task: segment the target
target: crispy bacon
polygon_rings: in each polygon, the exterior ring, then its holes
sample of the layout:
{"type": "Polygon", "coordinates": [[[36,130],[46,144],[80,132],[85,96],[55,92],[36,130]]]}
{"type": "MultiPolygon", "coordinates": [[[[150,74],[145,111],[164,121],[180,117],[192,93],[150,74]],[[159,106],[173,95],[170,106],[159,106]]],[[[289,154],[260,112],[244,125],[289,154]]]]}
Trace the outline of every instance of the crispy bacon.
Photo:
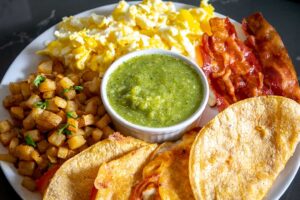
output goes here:
{"type": "Polygon", "coordinates": [[[202,44],[197,48],[201,55],[202,68],[209,80],[211,88],[215,95],[218,108],[222,110],[231,104],[246,98],[263,95],[279,95],[288,97],[300,102],[300,90],[295,70],[286,50],[282,42],[280,37],[274,28],[263,18],[261,14],[257,13],[244,20],[243,24],[243,28],[248,37],[245,42],[241,41],[237,36],[235,29],[233,25],[228,18],[211,18],[210,23],[212,32],[211,36],[205,34],[202,39],[202,44]]]}
{"type": "Polygon", "coordinates": [[[264,84],[273,91],[274,94],[288,97],[293,99],[300,103],[300,91],[296,73],[294,67],[286,49],[279,35],[275,29],[265,20],[261,13],[256,13],[243,20],[243,29],[247,36],[246,44],[250,47],[254,49],[257,56],[261,63],[263,68],[264,78],[264,84]]]}
{"type": "Polygon", "coordinates": [[[212,18],[210,22],[212,32],[212,36],[204,35],[200,49],[203,61],[203,69],[209,80],[211,87],[215,94],[217,99],[217,104],[219,110],[223,110],[229,105],[242,99],[255,96],[266,94],[267,92],[263,86],[263,77],[261,65],[250,48],[245,45],[242,41],[238,39],[234,26],[230,22],[228,18],[225,19],[221,18],[212,18]]]}

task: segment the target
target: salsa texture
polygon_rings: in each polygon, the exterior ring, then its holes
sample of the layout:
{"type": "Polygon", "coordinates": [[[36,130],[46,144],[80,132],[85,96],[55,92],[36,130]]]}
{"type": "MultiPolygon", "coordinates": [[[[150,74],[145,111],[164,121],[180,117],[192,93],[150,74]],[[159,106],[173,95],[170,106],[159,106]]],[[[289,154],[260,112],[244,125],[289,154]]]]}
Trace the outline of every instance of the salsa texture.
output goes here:
{"type": "Polygon", "coordinates": [[[171,126],[183,121],[192,115],[198,108],[203,98],[203,87],[199,76],[195,70],[182,60],[166,55],[153,54],[134,57],[122,64],[111,74],[106,88],[109,102],[115,111],[125,119],[135,124],[150,127],[166,127],[171,126]]]}

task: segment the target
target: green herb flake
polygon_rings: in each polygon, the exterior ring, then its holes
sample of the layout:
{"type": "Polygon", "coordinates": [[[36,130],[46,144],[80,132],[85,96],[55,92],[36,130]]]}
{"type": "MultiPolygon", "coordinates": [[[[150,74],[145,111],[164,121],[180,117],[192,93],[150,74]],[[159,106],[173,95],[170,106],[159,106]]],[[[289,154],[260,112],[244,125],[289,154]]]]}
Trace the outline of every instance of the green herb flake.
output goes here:
{"type": "Polygon", "coordinates": [[[25,143],[30,146],[35,147],[36,147],[36,144],[33,140],[29,135],[26,135],[25,138],[25,143]]]}
{"type": "Polygon", "coordinates": [[[33,82],[33,84],[37,87],[43,82],[44,82],[46,78],[45,77],[41,75],[37,75],[33,82]]]}
{"type": "Polygon", "coordinates": [[[47,100],[45,101],[40,101],[35,103],[34,106],[37,108],[46,109],[48,106],[49,102],[47,100]]]}
{"type": "Polygon", "coordinates": [[[73,86],[74,90],[78,91],[82,91],[83,90],[83,86],[74,86],[74,88],[73,86]]]}
{"type": "Polygon", "coordinates": [[[76,119],[77,118],[77,114],[74,112],[67,112],[66,114],[67,118],[72,118],[76,119]]]}
{"type": "Polygon", "coordinates": [[[70,134],[72,134],[70,130],[68,130],[69,124],[67,123],[63,125],[58,129],[58,134],[72,135],[70,134]]]}

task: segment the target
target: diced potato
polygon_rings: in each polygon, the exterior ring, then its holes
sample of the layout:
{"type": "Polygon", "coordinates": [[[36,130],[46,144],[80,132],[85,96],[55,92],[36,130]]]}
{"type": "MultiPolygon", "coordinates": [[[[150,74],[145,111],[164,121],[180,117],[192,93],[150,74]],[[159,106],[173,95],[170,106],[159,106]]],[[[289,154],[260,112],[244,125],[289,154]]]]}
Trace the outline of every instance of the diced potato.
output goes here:
{"type": "Polygon", "coordinates": [[[36,189],[36,183],[32,178],[28,177],[24,177],[21,183],[21,185],[30,191],[34,192],[36,189]]]}
{"type": "Polygon", "coordinates": [[[94,94],[99,94],[100,92],[100,78],[98,77],[97,77],[93,78],[93,79],[88,86],[89,91],[94,94]]]}
{"type": "Polygon", "coordinates": [[[20,85],[21,93],[26,100],[31,94],[30,85],[26,82],[21,82],[20,85]]]}
{"type": "Polygon", "coordinates": [[[92,137],[95,142],[96,142],[100,141],[101,137],[102,139],[103,131],[101,131],[101,130],[96,128],[96,130],[95,128],[92,132],[92,137]]]}
{"type": "Polygon", "coordinates": [[[18,170],[19,174],[27,176],[31,176],[33,174],[35,167],[35,162],[33,161],[20,161],[18,164],[18,170]]]}
{"type": "Polygon", "coordinates": [[[80,81],[80,77],[76,74],[72,73],[73,74],[68,74],[68,78],[72,80],[74,84],[75,85],[79,85],[80,81]]]}
{"type": "Polygon", "coordinates": [[[62,78],[59,82],[59,84],[65,89],[69,89],[70,87],[74,86],[74,82],[70,79],[67,77],[62,78]]]}
{"type": "Polygon", "coordinates": [[[102,116],[106,113],[106,111],[103,104],[99,106],[98,107],[97,115],[102,116]]]}
{"type": "Polygon", "coordinates": [[[30,146],[26,145],[18,145],[15,149],[15,153],[16,157],[20,158],[19,159],[28,161],[32,160],[31,154],[34,150],[34,148],[30,146]]]}
{"type": "Polygon", "coordinates": [[[37,143],[37,147],[40,153],[42,153],[46,152],[47,148],[48,150],[49,144],[46,140],[43,140],[37,143]]]}
{"type": "Polygon", "coordinates": [[[26,105],[30,108],[34,108],[36,103],[40,101],[41,101],[41,99],[38,95],[34,94],[32,94],[28,99],[26,102],[26,105]]]}
{"type": "Polygon", "coordinates": [[[41,135],[39,130],[35,129],[33,130],[27,131],[24,133],[24,137],[28,136],[32,138],[31,139],[35,142],[40,141],[41,139],[41,135]]]}
{"type": "Polygon", "coordinates": [[[20,94],[21,92],[21,88],[19,83],[15,83],[13,82],[9,84],[9,89],[12,95],[13,93],[15,95],[16,94],[20,94]]]}
{"type": "Polygon", "coordinates": [[[10,110],[10,112],[12,116],[13,117],[17,119],[22,120],[24,119],[24,112],[23,108],[19,106],[14,106],[16,107],[11,107],[10,110]]]}
{"type": "Polygon", "coordinates": [[[33,108],[31,112],[31,114],[32,118],[36,121],[39,116],[44,112],[44,110],[40,108],[33,108]]]}
{"type": "Polygon", "coordinates": [[[4,107],[6,108],[10,108],[10,107],[19,105],[24,99],[25,98],[21,95],[23,94],[17,94],[15,95],[9,95],[4,98],[3,103],[4,107]]]}
{"type": "Polygon", "coordinates": [[[51,147],[47,149],[46,153],[47,157],[51,163],[56,163],[57,161],[57,155],[58,149],[55,147],[51,147]]]}
{"type": "Polygon", "coordinates": [[[3,161],[7,162],[14,163],[17,161],[17,158],[16,158],[10,154],[0,154],[0,160],[3,161]]]}
{"type": "Polygon", "coordinates": [[[39,86],[39,90],[40,92],[44,92],[55,91],[56,87],[56,85],[55,81],[49,80],[51,79],[46,78],[45,81],[42,82],[39,86]]]}
{"type": "Polygon", "coordinates": [[[83,104],[83,102],[84,104],[87,98],[85,94],[84,93],[80,93],[76,95],[76,99],[81,103],[83,104]]]}
{"type": "Polygon", "coordinates": [[[42,170],[47,168],[49,163],[47,156],[47,154],[46,156],[45,154],[41,156],[41,162],[40,160],[38,164],[37,162],[39,169],[43,169],[42,170]]]}
{"type": "Polygon", "coordinates": [[[66,136],[64,134],[60,133],[56,132],[58,131],[53,131],[48,138],[48,142],[53,145],[58,147],[62,145],[64,142],[66,138],[66,136]]]}
{"type": "Polygon", "coordinates": [[[31,155],[32,159],[38,164],[42,162],[43,159],[42,158],[38,152],[39,151],[34,150],[31,155]]]}
{"type": "Polygon", "coordinates": [[[71,100],[75,98],[76,96],[76,91],[73,89],[71,89],[69,90],[65,92],[64,91],[64,96],[67,100],[71,100]]]}
{"type": "Polygon", "coordinates": [[[77,103],[76,105],[75,101],[67,101],[67,105],[65,109],[66,112],[76,112],[77,108],[77,103]]]}
{"type": "Polygon", "coordinates": [[[59,110],[59,108],[55,103],[54,99],[49,99],[48,102],[47,108],[45,108],[49,111],[54,112],[58,112],[59,110]]]}
{"type": "Polygon", "coordinates": [[[55,91],[47,91],[49,92],[44,92],[43,95],[44,100],[45,99],[49,99],[54,97],[55,95],[55,91]]]}
{"type": "Polygon", "coordinates": [[[3,145],[7,146],[14,137],[17,136],[17,133],[13,130],[6,132],[0,134],[0,140],[3,145]]]}
{"type": "Polygon", "coordinates": [[[68,155],[69,150],[67,149],[69,148],[63,147],[59,147],[58,150],[57,157],[59,158],[66,159],[68,155]]]}
{"type": "Polygon", "coordinates": [[[12,138],[9,144],[8,148],[10,153],[14,154],[15,150],[15,149],[19,144],[19,139],[17,137],[13,137],[15,138],[12,138]]]}
{"type": "Polygon", "coordinates": [[[96,124],[97,127],[101,129],[102,129],[108,125],[111,121],[111,120],[108,114],[105,114],[96,124]]]}
{"type": "Polygon", "coordinates": [[[85,113],[87,114],[91,114],[96,115],[97,113],[97,111],[99,103],[99,99],[97,98],[93,98],[89,100],[88,100],[87,104],[85,108],[85,113]]]}
{"type": "Polygon", "coordinates": [[[86,143],[86,141],[82,135],[76,135],[68,139],[68,142],[67,140],[70,149],[72,150],[76,149],[80,147],[86,143]]]}
{"type": "Polygon", "coordinates": [[[91,114],[87,114],[89,115],[82,115],[82,117],[81,117],[83,120],[84,126],[94,125],[93,124],[95,123],[94,116],[91,114]]]}
{"type": "Polygon", "coordinates": [[[64,67],[61,62],[57,61],[53,63],[53,67],[52,71],[58,74],[63,74],[64,72],[64,67]]]}
{"type": "Polygon", "coordinates": [[[68,130],[70,130],[72,132],[76,133],[78,129],[78,121],[76,119],[72,118],[68,118],[67,121],[68,125],[69,123],[68,130]]]}
{"type": "Polygon", "coordinates": [[[32,116],[32,111],[23,121],[23,126],[25,130],[29,130],[34,128],[35,126],[35,121],[33,117],[32,116]]]}
{"type": "Polygon", "coordinates": [[[66,108],[67,104],[67,101],[64,99],[60,97],[56,96],[53,98],[55,104],[60,108],[64,108],[62,109],[66,108]]]}
{"type": "Polygon", "coordinates": [[[84,128],[85,136],[86,138],[90,136],[92,133],[94,129],[95,128],[89,127],[91,126],[87,126],[84,128]]]}
{"type": "Polygon", "coordinates": [[[0,121],[0,133],[2,133],[10,131],[12,127],[11,123],[7,120],[4,120],[0,121]]]}
{"type": "Polygon", "coordinates": [[[108,126],[107,126],[103,128],[104,137],[106,138],[110,135],[114,133],[114,130],[108,126]]]}
{"type": "Polygon", "coordinates": [[[85,82],[88,81],[92,81],[93,79],[94,78],[99,76],[97,72],[91,70],[87,70],[82,74],[82,78],[85,82]]]}
{"type": "Polygon", "coordinates": [[[38,66],[38,73],[49,74],[53,73],[52,72],[53,61],[52,60],[49,60],[41,62],[38,66]]]}
{"type": "Polygon", "coordinates": [[[43,130],[50,130],[57,127],[61,122],[62,120],[62,118],[58,115],[54,113],[47,111],[43,111],[36,119],[36,123],[40,129],[41,128],[43,130]]]}

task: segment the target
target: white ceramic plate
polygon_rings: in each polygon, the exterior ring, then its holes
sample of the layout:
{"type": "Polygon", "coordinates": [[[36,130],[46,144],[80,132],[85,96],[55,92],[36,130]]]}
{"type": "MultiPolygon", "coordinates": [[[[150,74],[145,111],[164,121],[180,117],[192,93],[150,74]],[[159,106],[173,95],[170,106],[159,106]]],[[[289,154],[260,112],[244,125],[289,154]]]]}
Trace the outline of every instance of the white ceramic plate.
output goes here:
{"type": "MultiPolygon", "coordinates": [[[[34,72],[39,61],[43,59],[41,56],[37,56],[35,52],[43,48],[46,41],[54,39],[53,33],[54,33],[55,28],[54,25],[34,40],[21,52],[10,66],[2,80],[0,88],[0,103],[9,93],[7,85],[11,82],[14,82],[20,80],[25,79],[27,75],[34,72]]],[[[265,198],[265,200],[272,200],[279,199],[280,197],[285,191],[292,181],[298,170],[300,163],[300,146],[299,144],[294,155],[289,161],[284,169],[276,180],[268,194],[265,198]]],[[[17,172],[16,168],[11,164],[1,162],[0,164],[3,171],[10,184],[22,199],[38,200],[41,199],[41,195],[37,193],[32,193],[21,186],[22,177],[17,172]]],[[[113,10],[117,4],[112,4],[110,5],[104,6],[89,10],[81,13],[75,16],[82,17],[87,16],[93,13],[105,15],[109,15],[113,10]]],[[[217,114],[217,110],[207,107],[201,120],[201,125],[205,124],[213,117],[217,114]]],[[[9,119],[9,113],[0,105],[0,119],[9,119]]],[[[239,36],[244,38],[240,24],[231,19],[231,21],[235,24],[239,36]]],[[[179,3],[175,3],[177,8],[189,8],[193,6],[179,3]]],[[[0,153],[5,153],[8,151],[0,144],[0,153]]],[[[223,15],[216,13],[216,16],[224,17],[223,15]]]]}

